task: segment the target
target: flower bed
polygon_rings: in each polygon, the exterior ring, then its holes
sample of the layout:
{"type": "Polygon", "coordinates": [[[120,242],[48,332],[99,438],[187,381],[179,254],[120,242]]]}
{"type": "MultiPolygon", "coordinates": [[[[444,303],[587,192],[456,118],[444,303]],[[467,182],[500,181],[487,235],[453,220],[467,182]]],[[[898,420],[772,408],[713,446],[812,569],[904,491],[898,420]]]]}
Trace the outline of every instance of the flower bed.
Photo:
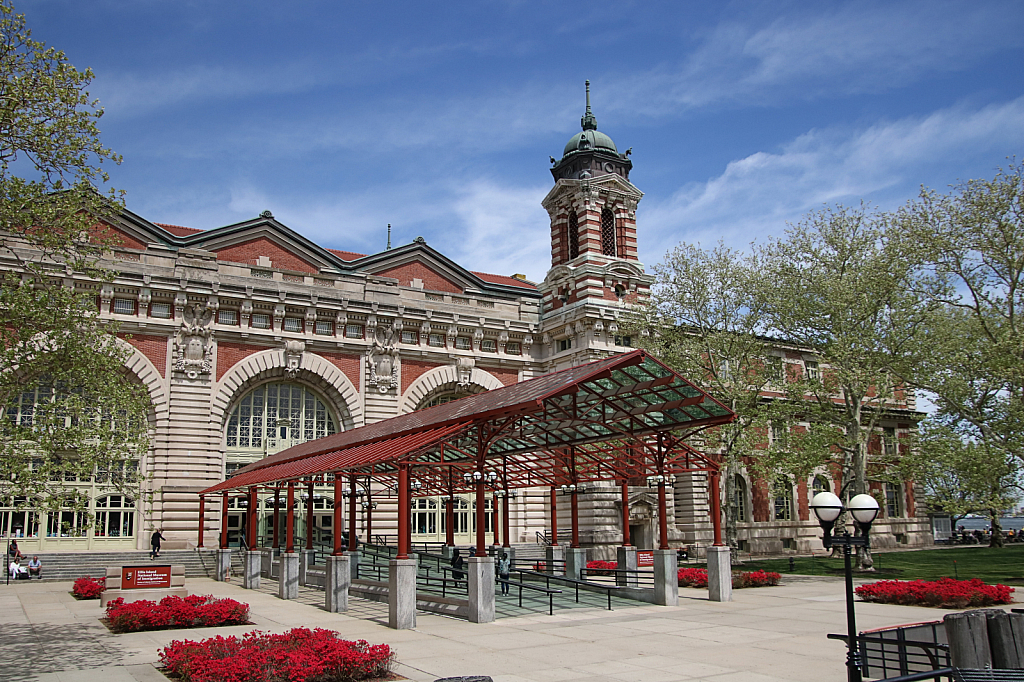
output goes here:
{"type": "Polygon", "coordinates": [[[953,608],[979,607],[1010,603],[1014,589],[1002,584],[989,585],[977,579],[959,580],[948,578],[942,578],[935,581],[917,580],[909,581],[887,580],[863,585],[856,588],[856,593],[863,600],[868,602],[953,608]]]}
{"type": "Polygon", "coordinates": [[[249,606],[231,599],[216,599],[211,596],[192,595],[187,597],[167,596],[157,602],[142,600],[127,603],[121,598],[111,600],[106,606],[108,623],[113,631],[121,633],[148,630],[198,627],[211,627],[244,624],[248,622],[249,606]]]}
{"type": "Polygon", "coordinates": [[[256,630],[240,637],[216,637],[198,641],[174,641],[160,652],[160,658],[167,671],[187,682],[346,682],[387,676],[394,661],[394,654],[388,645],[369,645],[364,640],[350,641],[339,639],[336,632],[320,629],[295,628],[282,634],[267,634],[256,630]]]}
{"type": "MultiPolygon", "coordinates": [[[[775,586],[779,584],[782,576],[778,573],[760,570],[752,572],[743,572],[732,576],[732,586],[736,589],[755,587],[775,586]]],[[[684,587],[707,588],[708,584],[708,573],[706,569],[694,568],[683,568],[678,570],[678,585],[684,587]]]]}
{"type": "Polygon", "coordinates": [[[589,576],[609,576],[614,575],[613,571],[618,568],[618,563],[609,561],[595,560],[587,563],[586,566],[589,576]]]}
{"type": "Polygon", "coordinates": [[[72,593],[76,598],[81,600],[92,599],[98,599],[101,593],[105,588],[105,578],[94,579],[89,576],[85,576],[77,579],[73,584],[72,593]]]}

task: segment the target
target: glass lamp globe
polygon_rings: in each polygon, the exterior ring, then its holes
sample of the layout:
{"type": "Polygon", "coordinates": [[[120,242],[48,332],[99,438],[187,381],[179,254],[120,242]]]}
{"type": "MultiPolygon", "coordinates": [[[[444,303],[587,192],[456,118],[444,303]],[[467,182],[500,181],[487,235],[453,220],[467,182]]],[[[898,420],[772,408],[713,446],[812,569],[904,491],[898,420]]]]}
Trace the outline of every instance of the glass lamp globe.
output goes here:
{"type": "Polygon", "coordinates": [[[843,511],[843,504],[839,497],[832,493],[827,491],[816,494],[809,505],[820,521],[828,523],[834,522],[843,511]]]}
{"type": "Polygon", "coordinates": [[[879,507],[878,503],[873,496],[866,494],[860,494],[853,497],[849,503],[849,508],[854,518],[859,522],[863,524],[869,524],[873,522],[879,512],[879,507]]]}

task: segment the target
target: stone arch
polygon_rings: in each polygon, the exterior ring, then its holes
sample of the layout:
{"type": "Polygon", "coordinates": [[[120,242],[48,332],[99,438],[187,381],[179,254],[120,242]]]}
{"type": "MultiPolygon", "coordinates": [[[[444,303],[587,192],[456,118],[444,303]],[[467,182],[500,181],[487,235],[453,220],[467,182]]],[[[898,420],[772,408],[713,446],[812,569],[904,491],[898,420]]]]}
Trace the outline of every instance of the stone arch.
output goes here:
{"type": "Polygon", "coordinates": [[[152,361],[139,350],[123,339],[117,338],[116,342],[119,347],[128,351],[129,355],[124,365],[125,371],[133,375],[145,387],[150,398],[153,422],[152,427],[156,428],[158,423],[165,423],[169,418],[169,399],[166,382],[152,361]]]}
{"type": "MultiPolygon", "coordinates": [[[[405,392],[400,400],[399,415],[414,411],[426,396],[450,384],[453,390],[459,386],[458,369],[453,365],[445,365],[433,369],[425,373],[415,380],[405,392]]],[[[503,387],[503,383],[487,371],[474,367],[469,378],[469,383],[480,387],[487,391],[503,387]]]]}
{"type": "Polygon", "coordinates": [[[248,356],[231,367],[217,384],[211,406],[211,420],[223,434],[224,421],[234,401],[242,397],[247,391],[271,380],[295,380],[306,384],[319,391],[333,409],[338,418],[340,430],[349,430],[363,425],[363,413],[358,391],[346,375],[332,363],[319,355],[307,352],[303,353],[300,365],[292,376],[286,375],[287,365],[284,350],[279,348],[262,351],[248,356]]]}

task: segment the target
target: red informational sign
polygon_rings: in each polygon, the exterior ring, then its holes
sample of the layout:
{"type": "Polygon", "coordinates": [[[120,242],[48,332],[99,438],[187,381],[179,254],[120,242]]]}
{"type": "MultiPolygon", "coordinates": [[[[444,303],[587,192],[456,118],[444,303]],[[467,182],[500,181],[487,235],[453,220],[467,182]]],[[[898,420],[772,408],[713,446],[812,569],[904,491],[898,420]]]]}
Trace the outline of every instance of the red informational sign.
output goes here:
{"type": "Polygon", "coordinates": [[[653,551],[637,551],[637,563],[638,567],[654,567],[654,560],[653,551]]]}
{"type": "Polygon", "coordinates": [[[122,566],[121,583],[121,589],[171,588],[171,565],[148,565],[146,566],[122,566]]]}

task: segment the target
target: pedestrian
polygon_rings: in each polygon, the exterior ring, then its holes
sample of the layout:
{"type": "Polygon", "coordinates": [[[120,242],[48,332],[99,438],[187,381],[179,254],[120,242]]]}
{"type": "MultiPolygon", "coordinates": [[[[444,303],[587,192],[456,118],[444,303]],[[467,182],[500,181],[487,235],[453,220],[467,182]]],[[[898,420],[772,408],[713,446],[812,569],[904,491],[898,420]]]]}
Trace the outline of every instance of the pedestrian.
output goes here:
{"type": "Polygon", "coordinates": [[[28,566],[29,573],[30,577],[35,577],[41,579],[41,562],[37,556],[33,556],[33,558],[29,561],[28,566]]]}
{"type": "Polygon", "coordinates": [[[498,562],[498,572],[501,583],[501,595],[509,595],[509,586],[508,582],[510,575],[510,567],[511,563],[509,558],[507,552],[503,552],[498,562]]]}
{"type": "Polygon", "coordinates": [[[9,545],[8,550],[8,556],[16,559],[20,561],[23,557],[23,554],[21,553],[16,540],[12,539],[9,545]]]}
{"type": "Polygon", "coordinates": [[[151,559],[158,558],[161,546],[161,542],[165,539],[162,535],[162,529],[158,529],[153,534],[151,538],[151,559]]]}
{"type": "Polygon", "coordinates": [[[452,574],[452,578],[457,582],[465,577],[464,568],[465,562],[459,549],[455,547],[451,560],[452,574]]]}

